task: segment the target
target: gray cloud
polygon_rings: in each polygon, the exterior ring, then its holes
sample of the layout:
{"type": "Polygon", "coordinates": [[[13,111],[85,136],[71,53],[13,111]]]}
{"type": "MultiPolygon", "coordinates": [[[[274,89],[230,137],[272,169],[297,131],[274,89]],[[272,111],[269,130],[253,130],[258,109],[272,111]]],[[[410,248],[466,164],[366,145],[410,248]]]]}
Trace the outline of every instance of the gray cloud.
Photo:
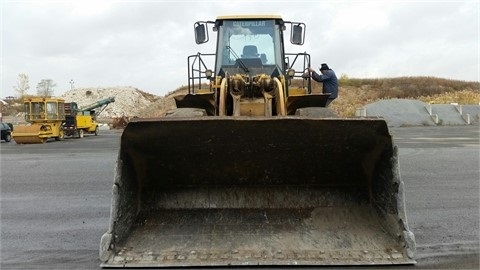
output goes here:
{"type": "MultiPolygon", "coordinates": [[[[464,80],[479,81],[479,13],[480,5],[478,1],[425,1],[421,2],[405,1],[386,2],[380,1],[325,1],[226,1],[82,1],[32,2],[16,1],[2,2],[3,34],[1,42],[3,47],[2,97],[15,94],[12,88],[16,84],[19,73],[27,73],[30,77],[30,93],[34,94],[36,85],[41,79],[50,78],[57,82],[56,94],[61,94],[70,88],[69,80],[74,78],[76,87],[115,86],[134,86],[160,96],[187,83],[187,56],[199,52],[212,53],[215,43],[213,39],[209,44],[196,45],[193,39],[193,23],[198,20],[214,20],[218,15],[233,14],[280,14],[286,20],[306,22],[307,26],[307,39],[304,46],[287,45],[288,52],[307,52],[311,54],[314,67],[326,61],[340,74],[346,74],[351,77],[433,76],[464,80]]],[[[210,31],[212,39],[216,36],[210,31]]]]}

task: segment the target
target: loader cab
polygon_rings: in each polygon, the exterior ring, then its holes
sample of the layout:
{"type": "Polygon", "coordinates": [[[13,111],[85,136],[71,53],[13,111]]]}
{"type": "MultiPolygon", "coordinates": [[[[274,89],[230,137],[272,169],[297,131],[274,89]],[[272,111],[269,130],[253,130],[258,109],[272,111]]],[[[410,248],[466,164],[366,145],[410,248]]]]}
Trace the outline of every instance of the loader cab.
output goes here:
{"type": "MultiPolygon", "coordinates": [[[[217,32],[217,44],[215,66],[215,74],[224,77],[226,73],[233,74],[239,71],[251,75],[255,75],[261,73],[266,73],[276,77],[282,74],[286,74],[288,64],[285,57],[284,44],[284,30],[286,29],[285,22],[278,16],[244,16],[240,18],[233,16],[218,17],[214,24],[213,30],[217,32]]],[[[302,45],[304,38],[304,24],[287,22],[292,24],[291,35],[290,40],[292,44],[302,45]]],[[[200,44],[208,41],[208,29],[204,23],[198,22],[195,28],[196,43],[200,44]]]]}
{"type": "Polygon", "coordinates": [[[277,68],[280,72],[284,70],[283,61],[283,41],[281,27],[280,23],[273,19],[256,19],[254,20],[217,20],[216,24],[216,28],[218,32],[217,39],[217,57],[215,65],[215,73],[219,74],[230,71],[232,73],[243,66],[251,70],[244,72],[257,74],[262,71],[270,74],[277,68]],[[263,62],[261,56],[261,55],[263,55],[263,62]]]}
{"type": "Polygon", "coordinates": [[[326,96],[319,97],[311,95],[311,79],[303,80],[301,77],[306,68],[310,67],[310,55],[306,53],[285,53],[286,33],[290,33],[290,43],[297,45],[303,45],[305,34],[305,23],[285,21],[278,15],[234,15],[219,17],[214,21],[199,21],[194,24],[196,44],[201,44],[209,41],[209,26],[217,34],[216,53],[205,54],[200,52],[195,55],[188,56],[188,94],[175,98],[177,108],[195,108],[204,109],[207,115],[260,116],[270,116],[294,114],[299,107],[325,107],[326,96]],[[291,84],[295,79],[299,79],[296,85],[291,84]],[[288,25],[291,31],[286,31],[288,25]]]}
{"type": "Polygon", "coordinates": [[[64,105],[64,100],[60,99],[53,98],[33,97],[25,98],[24,100],[25,120],[30,123],[45,122],[52,122],[61,121],[65,118],[64,105]]]}

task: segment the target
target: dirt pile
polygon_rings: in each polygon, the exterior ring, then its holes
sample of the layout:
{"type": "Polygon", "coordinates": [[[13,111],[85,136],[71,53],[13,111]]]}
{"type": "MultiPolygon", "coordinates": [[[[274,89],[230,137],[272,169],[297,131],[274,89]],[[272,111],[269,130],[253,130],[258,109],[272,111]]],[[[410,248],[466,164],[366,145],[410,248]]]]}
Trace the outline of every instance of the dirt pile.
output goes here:
{"type": "Polygon", "coordinates": [[[165,96],[158,99],[148,107],[146,107],[139,111],[139,116],[144,117],[163,117],[170,110],[176,108],[174,97],[180,95],[184,95],[188,93],[188,90],[185,88],[180,88],[167,94],[165,96]]]}
{"type": "MultiPolygon", "coordinates": [[[[365,108],[367,116],[384,117],[390,126],[407,126],[452,125],[479,124],[479,105],[471,105],[463,106],[465,113],[458,109],[452,109],[455,105],[440,106],[435,104],[430,115],[426,108],[428,103],[413,99],[392,98],[382,99],[370,95],[371,93],[362,87],[341,87],[342,96],[332,104],[331,108],[341,116],[350,116],[360,108],[365,108]],[[467,113],[470,119],[468,123],[465,119],[467,113]],[[450,119],[454,119],[453,123],[450,119]]],[[[115,102],[108,105],[104,111],[100,114],[99,118],[119,118],[124,117],[129,118],[133,117],[148,118],[165,116],[166,112],[175,108],[174,96],[187,94],[187,87],[181,87],[163,96],[158,96],[145,92],[133,87],[99,87],[97,88],[80,88],[71,90],[62,95],[66,102],[77,102],[80,107],[85,106],[109,97],[115,97],[115,102]]]]}
{"type": "Polygon", "coordinates": [[[66,102],[76,102],[79,107],[86,106],[106,98],[113,97],[115,98],[115,102],[109,104],[99,116],[101,118],[112,118],[125,116],[130,117],[152,117],[149,114],[145,115],[149,110],[145,108],[152,108],[152,105],[158,102],[162,97],[147,93],[133,87],[99,87],[97,88],[79,88],[71,90],[63,94],[60,98],[64,98],[66,102]]]}

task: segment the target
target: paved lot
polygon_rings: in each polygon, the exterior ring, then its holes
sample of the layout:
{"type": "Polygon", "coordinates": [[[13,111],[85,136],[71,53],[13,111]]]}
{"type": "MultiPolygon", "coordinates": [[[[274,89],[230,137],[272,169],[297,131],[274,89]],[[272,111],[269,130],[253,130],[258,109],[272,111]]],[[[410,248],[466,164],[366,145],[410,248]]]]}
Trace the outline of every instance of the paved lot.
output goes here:
{"type": "MultiPolygon", "coordinates": [[[[113,170],[119,146],[120,131],[104,131],[98,136],[89,136],[82,139],[68,139],[62,142],[53,141],[42,145],[18,145],[13,142],[0,144],[1,164],[1,269],[99,269],[98,251],[99,239],[108,227],[113,170]]],[[[390,129],[399,147],[401,175],[406,185],[407,213],[411,230],[415,233],[418,247],[416,266],[403,266],[394,268],[437,269],[442,268],[479,269],[479,145],[479,126],[462,126],[458,127],[415,127],[390,129]]]]}

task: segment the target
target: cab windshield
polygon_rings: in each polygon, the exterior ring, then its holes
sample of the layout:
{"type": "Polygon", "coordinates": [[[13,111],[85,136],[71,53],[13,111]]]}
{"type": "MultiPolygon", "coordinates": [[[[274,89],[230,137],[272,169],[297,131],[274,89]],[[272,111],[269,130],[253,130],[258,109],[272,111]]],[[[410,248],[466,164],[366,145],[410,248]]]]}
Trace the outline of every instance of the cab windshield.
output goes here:
{"type": "Polygon", "coordinates": [[[273,66],[278,65],[280,68],[281,58],[281,47],[279,33],[279,26],[275,24],[275,20],[233,20],[225,22],[219,27],[218,40],[218,47],[216,68],[217,72],[222,67],[238,64],[238,59],[245,63],[254,63],[256,67],[257,65],[267,66],[273,66]]]}

